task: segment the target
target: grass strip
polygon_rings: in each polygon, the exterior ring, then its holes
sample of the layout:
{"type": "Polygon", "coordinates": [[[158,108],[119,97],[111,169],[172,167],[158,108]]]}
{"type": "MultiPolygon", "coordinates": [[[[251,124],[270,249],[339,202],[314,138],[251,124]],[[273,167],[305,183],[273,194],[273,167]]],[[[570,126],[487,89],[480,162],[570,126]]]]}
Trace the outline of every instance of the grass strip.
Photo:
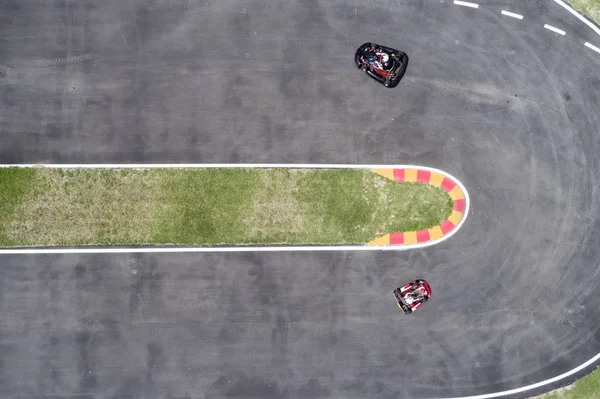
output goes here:
{"type": "Polygon", "coordinates": [[[0,246],[52,246],[170,244],[184,245],[305,244],[323,244],[365,243],[389,232],[419,230],[437,225],[451,214],[452,200],[442,189],[419,183],[397,183],[382,177],[367,169],[333,169],[329,170],[228,168],[206,169],[82,169],[0,168],[0,185],[3,200],[0,209],[0,246]]]}
{"type": "Polygon", "coordinates": [[[569,4],[575,9],[581,13],[585,15],[597,23],[600,23],[600,0],[568,0],[569,4]]]}
{"type": "Polygon", "coordinates": [[[539,396],[534,397],[529,399],[598,399],[600,396],[600,367],[597,367],[596,370],[575,382],[572,386],[555,391],[539,396]]]}

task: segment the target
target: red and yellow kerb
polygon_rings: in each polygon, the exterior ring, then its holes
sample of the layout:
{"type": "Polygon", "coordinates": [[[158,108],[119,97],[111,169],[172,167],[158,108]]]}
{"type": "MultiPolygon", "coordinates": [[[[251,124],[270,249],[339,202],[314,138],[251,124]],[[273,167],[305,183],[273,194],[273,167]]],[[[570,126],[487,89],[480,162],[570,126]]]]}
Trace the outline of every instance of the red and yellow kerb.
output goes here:
{"type": "Polygon", "coordinates": [[[382,176],[397,182],[416,182],[428,184],[442,189],[448,193],[454,202],[452,213],[447,219],[438,225],[431,228],[417,231],[401,232],[393,232],[380,237],[368,243],[368,245],[380,246],[385,245],[401,245],[416,244],[436,240],[450,233],[457,226],[464,216],[465,208],[465,194],[457,183],[450,178],[441,174],[432,171],[419,169],[395,169],[374,169],[373,171],[382,176]]]}

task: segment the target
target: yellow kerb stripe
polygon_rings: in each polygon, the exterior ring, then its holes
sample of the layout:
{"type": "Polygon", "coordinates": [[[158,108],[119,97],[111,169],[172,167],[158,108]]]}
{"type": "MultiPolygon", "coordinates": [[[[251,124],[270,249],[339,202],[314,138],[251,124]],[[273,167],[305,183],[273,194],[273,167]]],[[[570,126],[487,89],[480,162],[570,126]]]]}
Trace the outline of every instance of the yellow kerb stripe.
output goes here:
{"type": "Polygon", "coordinates": [[[373,171],[378,174],[382,176],[391,180],[394,180],[394,170],[390,168],[391,169],[374,169],[373,171]]]}
{"type": "Polygon", "coordinates": [[[462,218],[463,214],[464,213],[454,210],[453,209],[452,213],[448,219],[451,222],[456,226],[462,218]]]}
{"type": "Polygon", "coordinates": [[[415,169],[405,169],[405,182],[416,182],[417,180],[417,170],[415,169]]]}
{"type": "Polygon", "coordinates": [[[376,239],[369,242],[368,245],[374,245],[378,246],[383,245],[389,245],[390,243],[390,234],[386,234],[386,235],[379,237],[376,239]]]}
{"type": "Polygon", "coordinates": [[[444,180],[444,176],[440,174],[433,172],[431,172],[430,177],[429,184],[436,187],[440,187],[443,180],[444,180]]]}
{"type": "Polygon", "coordinates": [[[444,235],[442,230],[440,226],[435,226],[435,227],[428,229],[429,233],[430,240],[434,240],[439,238],[443,236],[444,235]]]}
{"type": "Polygon", "coordinates": [[[409,232],[404,232],[404,237],[403,235],[404,240],[404,244],[416,244],[417,242],[417,238],[416,231],[413,231],[409,232]]]}
{"type": "Polygon", "coordinates": [[[456,186],[448,193],[453,200],[455,200],[464,199],[464,195],[462,191],[459,186],[456,186]]]}

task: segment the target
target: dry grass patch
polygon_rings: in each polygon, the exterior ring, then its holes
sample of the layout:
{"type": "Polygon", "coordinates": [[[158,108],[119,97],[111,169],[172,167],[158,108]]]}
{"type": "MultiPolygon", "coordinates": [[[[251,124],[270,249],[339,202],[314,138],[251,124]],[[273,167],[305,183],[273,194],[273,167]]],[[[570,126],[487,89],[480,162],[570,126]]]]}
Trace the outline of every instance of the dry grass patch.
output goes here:
{"type": "Polygon", "coordinates": [[[5,235],[10,242],[17,242],[22,246],[39,245],[85,245],[92,244],[105,245],[123,243],[137,244],[148,243],[154,215],[154,194],[158,183],[148,171],[129,170],[125,171],[97,170],[92,169],[80,170],[38,169],[35,174],[33,186],[26,199],[15,208],[11,218],[5,226],[5,235]]]}
{"type": "Polygon", "coordinates": [[[241,212],[241,222],[247,234],[250,242],[288,242],[290,237],[307,230],[305,214],[308,204],[299,202],[296,195],[299,189],[297,180],[310,171],[304,170],[274,169],[269,173],[261,173],[260,182],[249,207],[241,212]]]}

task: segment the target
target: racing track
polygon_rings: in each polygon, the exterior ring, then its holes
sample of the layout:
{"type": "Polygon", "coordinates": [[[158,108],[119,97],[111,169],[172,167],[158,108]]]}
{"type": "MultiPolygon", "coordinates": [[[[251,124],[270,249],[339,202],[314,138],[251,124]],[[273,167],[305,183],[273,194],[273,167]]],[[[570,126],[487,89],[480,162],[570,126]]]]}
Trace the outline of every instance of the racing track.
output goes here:
{"type": "Polygon", "coordinates": [[[471,196],[471,213],[458,235],[434,247],[406,252],[370,252],[8,256],[0,257],[0,396],[4,398],[166,398],[281,397],[430,398],[481,394],[516,388],[564,373],[600,352],[599,206],[597,185],[600,114],[600,55],[582,46],[584,41],[599,45],[600,38],[553,1],[480,1],[478,9],[456,6],[450,1],[304,0],[300,1],[200,0],[170,1],[13,0],[0,4],[0,162],[5,163],[202,162],[418,164],[444,169],[464,182],[471,196]],[[368,40],[399,47],[411,56],[406,77],[397,89],[386,90],[353,68],[352,55],[357,46],[368,40]],[[391,289],[418,276],[432,283],[433,300],[411,318],[400,314],[393,301],[391,289]],[[523,21],[501,15],[503,9],[524,15],[523,21]],[[566,31],[565,37],[542,28],[545,23],[566,31]]]}

